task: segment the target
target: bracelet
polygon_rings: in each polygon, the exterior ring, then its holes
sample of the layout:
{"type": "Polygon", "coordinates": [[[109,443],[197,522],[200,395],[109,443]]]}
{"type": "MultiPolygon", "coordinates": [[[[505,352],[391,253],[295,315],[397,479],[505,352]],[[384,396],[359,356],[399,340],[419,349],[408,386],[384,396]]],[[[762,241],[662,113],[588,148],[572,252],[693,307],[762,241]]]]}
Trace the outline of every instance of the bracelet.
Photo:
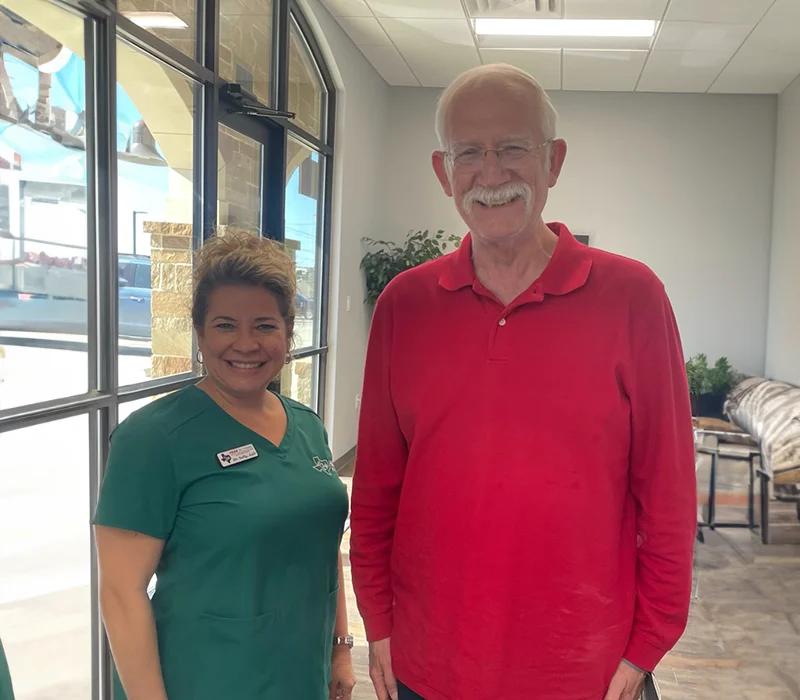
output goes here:
{"type": "Polygon", "coordinates": [[[348,636],[334,637],[333,642],[333,646],[346,646],[350,649],[352,649],[354,645],[354,638],[350,635],[346,635],[348,636]]]}

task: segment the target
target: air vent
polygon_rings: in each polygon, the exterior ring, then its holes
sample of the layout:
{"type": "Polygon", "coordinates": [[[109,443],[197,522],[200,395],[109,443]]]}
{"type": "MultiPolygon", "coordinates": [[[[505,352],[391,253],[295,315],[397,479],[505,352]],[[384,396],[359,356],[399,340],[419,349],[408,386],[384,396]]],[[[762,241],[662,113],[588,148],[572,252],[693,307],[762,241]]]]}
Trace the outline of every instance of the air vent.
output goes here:
{"type": "Polygon", "coordinates": [[[466,4],[471,17],[502,17],[547,19],[552,18],[561,18],[563,14],[562,10],[565,0],[466,0],[466,4]]]}

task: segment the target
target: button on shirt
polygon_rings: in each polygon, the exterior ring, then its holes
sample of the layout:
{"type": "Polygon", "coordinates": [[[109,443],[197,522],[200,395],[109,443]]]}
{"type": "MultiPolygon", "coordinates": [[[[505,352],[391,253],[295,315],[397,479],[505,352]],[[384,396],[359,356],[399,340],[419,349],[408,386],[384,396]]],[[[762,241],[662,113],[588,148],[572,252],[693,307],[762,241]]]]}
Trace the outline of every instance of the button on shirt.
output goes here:
{"type": "Polygon", "coordinates": [[[366,366],[352,502],[351,562],[359,606],[370,641],[391,636],[395,675],[426,699],[598,700],[622,658],[651,671],[682,633],[688,616],[696,497],[691,420],[682,349],[673,313],[662,284],[644,265],[579,244],[563,224],[550,224],[560,241],[542,277],[505,308],[474,276],[469,235],[456,252],[397,276],[388,286],[375,307],[366,366]]]}

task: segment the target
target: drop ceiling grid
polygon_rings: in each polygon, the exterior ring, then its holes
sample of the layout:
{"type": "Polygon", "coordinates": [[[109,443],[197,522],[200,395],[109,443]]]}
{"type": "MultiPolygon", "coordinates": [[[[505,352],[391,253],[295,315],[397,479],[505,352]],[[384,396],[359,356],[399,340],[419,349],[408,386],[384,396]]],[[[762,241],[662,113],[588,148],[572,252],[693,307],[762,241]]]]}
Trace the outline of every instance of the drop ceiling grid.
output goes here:
{"type": "MultiPolygon", "coordinates": [[[[619,15],[625,8],[642,7],[641,13],[659,21],[657,33],[638,69],[637,79],[630,81],[640,59],[628,51],[629,62],[626,66],[623,51],[608,52],[559,49],[557,89],[621,89],[625,91],[700,92],[773,92],[782,90],[800,71],[800,24],[798,20],[797,56],[775,52],[768,37],[779,29],[789,54],[793,54],[793,32],[780,19],[800,9],[800,0],[662,0],[637,0],[641,5],[630,5],[631,0],[605,0],[604,13],[608,16],[619,15]],[[767,28],[766,17],[779,6],[783,11],[767,28]]],[[[417,85],[443,87],[461,70],[489,62],[491,52],[477,37],[466,0],[412,0],[401,5],[398,0],[323,0],[349,35],[360,34],[354,18],[370,18],[382,35],[375,41],[385,47],[368,52],[394,62],[393,72],[383,65],[383,70],[396,76],[408,72],[417,85]],[[468,33],[464,30],[462,21],[467,23],[468,33]],[[456,19],[456,7],[462,16],[456,19]]],[[[569,7],[592,8],[588,0],[562,0],[560,8],[562,18],[570,15],[569,7]]],[[[534,49],[497,50],[508,60],[517,52],[538,51],[534,49]]],[[[547,59],[550,70],[551,79],[557,75],[551,59],[547,59]]],[[[536,61],[526,59],[519,62],[536,65],[536,61]]]]}

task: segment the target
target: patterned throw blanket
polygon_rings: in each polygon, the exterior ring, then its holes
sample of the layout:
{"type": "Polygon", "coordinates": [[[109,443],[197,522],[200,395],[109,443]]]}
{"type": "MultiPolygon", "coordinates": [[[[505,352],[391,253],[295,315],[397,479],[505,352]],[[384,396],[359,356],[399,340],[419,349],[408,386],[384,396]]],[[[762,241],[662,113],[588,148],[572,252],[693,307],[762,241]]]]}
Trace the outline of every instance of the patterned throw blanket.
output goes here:
{"type": "Polygon", "coordinates": [[[756,438],[761,447],[763,465],[777,485],[800,485],[800,388],[786,383],[756,377],[747,379],[731,391],[725,404],[725,412],[734,423],[756,438]]]}

